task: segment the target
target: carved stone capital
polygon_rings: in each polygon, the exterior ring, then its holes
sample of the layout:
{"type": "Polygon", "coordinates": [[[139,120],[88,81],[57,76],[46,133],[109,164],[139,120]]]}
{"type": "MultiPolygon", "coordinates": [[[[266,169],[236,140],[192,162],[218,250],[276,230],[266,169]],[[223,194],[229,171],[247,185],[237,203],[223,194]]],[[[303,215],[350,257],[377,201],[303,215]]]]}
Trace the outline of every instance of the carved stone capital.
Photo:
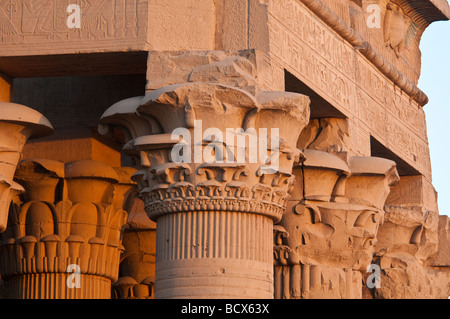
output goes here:
{"type": "Polygon", "coordinates": [[[49,160],[25,160],[19,164],[15,177],[16,181],[23,185],[25,192],[13,205],[7,230],[3,233],[0,248],[0,260],[15,260],[15,263],[1,263],[0,268],[1,278],[7,282],[7,297],[23,299],[46,298],[52,299],[79,298],[110,298],[111,285],[118,277],[119,257],[123,250],[121,234],[127,215],[119,201],[125,202],[124,195],[123,177],[117,172],[122,172],[102,163],[89,160],[66,163],[49,160]],[[32,282],[34,289],[24,289],[24,282],[32,282]],[[68,282],[72,280],[81,284],[72,288],[68,282]]]}
{"type": "MultiPolygon", "coordinates": [[[[251,212],[268,215],[277,220],[281,218],[292,183],[292,166],[299,154],[295,147],[296,139],[307,121],[309,112],[307,98],[299,95],[287,93],[262,92],[255,97],[239,89],[222,85],[210,84],[189,83],[166,87],[149,93],[137,109],[141,116],[156,119],[164,133],[135,138],[125,148],[129,153],[139,156],[142,169],[134,176],[140,188],[151,218],[155,220],[163,213],[203,210],[213,210],[251,212]],[[209,128],[215,128],[222,136],[219,147],[215,151],[220,151],[227,156],[238,153],[239,149],[224,138],[229,128],[233,130],[233,144],[237,129],[244,134],[251,129],[258,134],[260,128],[266,129],[263,137],[270,140],[271,129],[278,129],[279,147],[273,150],[262,149],[277,160],[277,171],[264,172],[267,164],[259,159],[254,163],[250,162],[250,145],[244,145],[245,159],[242,163],[231,162],[229,157],[221,162],[205,163],[202,157],[198,163],[194,157],[198,154],[198,145],[189,141],[185,150],[190,151],[192,162],[174,163],[171,157],[173,148],[180,141],[169,134],[178,128],[186,128],[193,138],[197,131],[193,124],[201,122],[203,126],[200,130],[201,135],[200,155],[204,154],[205,149],[211,142],[203,133],[209,128]]],[[[256,140],[262,136],[255,135],[256,140]]]]}
{"type": "MultiPolygon", "coordinates": [[[[300,264],[302,271],[301,280],[309,281],[311,285],[302,287],[302,298],[350,298],[361,294],[361,277],[371,263],[378,230],[384,219],[384,205],[391,187],[399,181],[395,163],[386,159],[370,157],[352,157],[348,165],[336,156],[325,152],[313,150],[304,150],[306,159],[297,173],[297,183],[303,184],[298,189],[302,190],[303,196],[301,200],[290,201],[285,214],[278,226],[283,228],[282,242],[274,243],[274,253],[277,258],[274,263],[278,264],[281,255],[279,251],[289,251],[289,259],[285,258],[285,266],[293,268],[300,264]],[[321,277],[330,281],[330,289],[324,289],[317,280],[321,277]],[[290,250],[282,249],[285,245],[290,250]]],[[[292,294],[287,293],[287,297],[300,296],[298,293],[292,294]]],[[[288,289],[286,285],[275,283],[280,287],[288,289]]],[[[278,280],[289,280],[281,276],[278,280]]]]}
{"type": "Polygon", "coordinates": [[[306,159],[301,165],[303,174],[302,179],[303,179],[304,197],[305,200],[322,201],[333,201],[338,196],[342,196],[345,189],[345,182],[350,174],[350,169],[346,163],[336,156],[326,152],[308,149],[303,151],[306,159]]]}
{"type": "Polygon", "coordinates": [[[346,182],[346,191],[345,196],[353,203],[368,205],[383,210],[387,198],[390,192],[391,187],[395,186],[400,181],[395,162],[387,159],[375,157],[352,157],[349,162],[349,166],[351,171],[351,175],[346,182]]]}
{"type": "Polygon", "coordinates": [[[22,156],[22,151],[24,146],[28,139],[46,136],[53,132],[53,128],[49,121],[40,113],[32,109],[22,105],[5,102],[0,102],[0,196],[0,232],[4,231],[7,224],[8,212],[11,201],[14,196],[22,192],[23,188],[12,180],[13,179],[16,167],[22,156]]]}

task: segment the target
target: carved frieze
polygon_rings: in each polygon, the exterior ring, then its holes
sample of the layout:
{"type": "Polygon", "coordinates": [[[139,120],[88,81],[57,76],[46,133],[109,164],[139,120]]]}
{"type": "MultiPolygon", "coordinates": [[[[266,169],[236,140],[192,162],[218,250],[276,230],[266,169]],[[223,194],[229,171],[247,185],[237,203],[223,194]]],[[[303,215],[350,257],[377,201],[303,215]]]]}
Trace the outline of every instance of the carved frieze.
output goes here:
{"type": "Polygon", "coordinates": [[[60,53],[64,50],[71,50],[75,48],[74,44],[78,43],[78,48],[83,47],[83,43],[93,43],[101,40],[106,48],[108,45],[112,48],[120,46],[119,42],[126,43],[134,42],[133,45],[142,47],[147,33],[146,26],[148,17],[146,13],[147,1],[143,0],[111,0],[88,1],[76,0],[72,1],[66,0],[22,0],[16,1],[9,0],[0,2],[0,44],[1,42],[0,55],[6,56],[17,55],[28,55],[34,52],[39,52],[33,46],[37,43],[44,43],[48,44],[48,49],[60,53]],[[72,28],[67,22],[71,13],[68,9],[70,5],[78,5],[80,9],[80,28],[72,28]],[[62,50],[60,44],[65,44],[66,48],[62,50]]]}
{"type": "Polygon", "coordinates": [[[356,43],[343,41],[341,37],[331,30],[330,24],[334,26],[343,23],[322,1],[297,1],[284,0],[271,2],[269,6],[269,17],[268,22],[270,26],[269,39],[271,46],[271,58],[330,103],[349,118],[360,122],[358,126],[367,134],[375,136],[409,164],[427,177],[431,176],[429,154],[423,122],[424,114],[420,107],[426,103],[426,99],[411,80],[397,70],[387,59],[379,57],[380,53],[375,51],[364,57],[354,50],[360,45],[367,44],[361,37],[356,36],[354,30],[347,25],[342,32],[348,32],[348,37],[355,36],[356,43]],[[306,9],[305,5],[312,8],[322,18],[329,17],[325,22],[319,19],[306,9]],[[382,64],[379,68],[375,67],[370,57],[382,64]],[[401,123],[396,118],[401,117],[401,123]],[[387,121],[394,122],[387,125],[387,121]],[[402,138],[396,138],[400,134],[402,138]]]}

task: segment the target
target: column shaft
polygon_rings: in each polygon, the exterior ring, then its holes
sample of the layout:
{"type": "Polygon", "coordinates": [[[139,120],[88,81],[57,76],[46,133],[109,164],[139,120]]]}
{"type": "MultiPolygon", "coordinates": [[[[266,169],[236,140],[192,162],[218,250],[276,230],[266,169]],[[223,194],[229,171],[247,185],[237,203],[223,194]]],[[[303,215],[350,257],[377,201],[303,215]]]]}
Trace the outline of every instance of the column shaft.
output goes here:
{"type": "Polygon", "coordinates": [[[166,215],[158,219],[157,237],[156,298],[238,298],[244,295],[250,298],[273,298],[273,280],[272,275],[273,259],[271,249],[272,243],[271,238],[273,223],[271,219],[262,215],[235,212],[217,211],[200,211],[166,215]]]}
{"type": "Polygon", "coordinates": [[[66,284],[71,274],[65,273],[36,273],[13,277],[8,280],[7,298],[14,299],[109,299],[111,292],[111,280],[101,276],[81,274],[79,280],[80,288],[71,288],[66,284]]]}

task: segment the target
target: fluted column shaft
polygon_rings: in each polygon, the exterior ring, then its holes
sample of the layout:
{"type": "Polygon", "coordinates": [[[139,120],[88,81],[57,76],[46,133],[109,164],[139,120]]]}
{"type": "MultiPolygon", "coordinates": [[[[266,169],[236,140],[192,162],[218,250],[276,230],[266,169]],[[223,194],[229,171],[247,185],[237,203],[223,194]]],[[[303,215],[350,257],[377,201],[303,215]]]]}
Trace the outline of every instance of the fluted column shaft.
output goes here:
{"type": "Polygon", "coordinates": [[[167,215],[158,219],[156,268],[157,278],[157,298],[177,298],[181,297],[206,298],[240,298],[244,293],[247,298],[271,298],[273,293],[272,272],[271,236],[273,221],[269,218],[258,214],[223,211],[195,211],[167,215]]]}

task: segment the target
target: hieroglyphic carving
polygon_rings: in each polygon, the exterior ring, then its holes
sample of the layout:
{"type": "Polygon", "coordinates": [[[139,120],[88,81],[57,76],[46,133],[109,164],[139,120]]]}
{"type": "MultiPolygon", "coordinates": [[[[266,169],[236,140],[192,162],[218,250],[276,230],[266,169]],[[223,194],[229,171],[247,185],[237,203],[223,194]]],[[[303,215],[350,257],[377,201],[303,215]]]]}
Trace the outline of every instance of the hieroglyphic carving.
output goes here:
{"type": "Polygon", "coordinates": [[[282,38],[285,45],[279,45],[279,52],[274,45],[274,50],[275,58],[286,57],[290,59],[287,69],[300,78],[306,83],[313,87],[318,87],[319,92],[324,92],[324,97],[328,97],[330,101],[339,104],[349,112],[353,104],[353,94],[354,86],[351,80],[342,75],[341,73],[336,71],[332,65],[309,48],[303,45],[292,35],[284,33],[279,27],[273,26],[273,32],[271,36],[278,41],[282,38]],[[308,75],[306,78],[302,76],[308,75]]]}
{"type": "MultiPolygon", "coordinates": [[[[352,50],[350,46],[342,45],[342,40],[328,30],[320,21],[313,17],[300,5],[293,1],[282,0],[272,2],[270,7],[271,17],[276,19],[282,17],[284,20],[278,20],[276,25],[282,25],[292,32],[293,35],[318,53],[322,57],[340,71],[348,76],[352,81],[353,77],[350,71],[353,69],[354,65],[352,54],[352,50]]],[[[282,41],[277,41],[279,45],[283,45],[282,41]]],[[[289,49],[287,46],[285,49],[289,49]]]]}
{"type": "Polygon", "coordinates": [[[0,31],[2,36],[1,38],[3,42],[5,38],[9,37],[9,39],[12,35],[16,35],[18,33],[17,28],[13,25],[12,20],[12,16],[15,11],[16,13],[16,5],[11,1],[13,0],[4,0],[0,2],[0,31]]]}
{"type": "Polygon", "coordinates": [[[373,134],[385,142],[389,141],[389,147],[393,148],[397,154],[422,173],[430,175],[426,132],[424,124],[424,115],[418,103],[390,80],[370,62],[355,51],[350,44],[346,43],[325,24],[312,15],[306,8],[296,1],[282,0],[271,3],[269,13],[271,55],[274,60],[314,90],[343,113],[351,118],[358,118],[366,127],[368,134],[373,134]],[[401,122],[395,124],[396,132],[388,131],[386,127],[386,118],[399,118],[401,122]],[[401,138],[395,138],[396,134],[400,134],[401,138]]]}
{"type": "Polygon", "coordinates": [[[388,101],[397,101],[397,103],[386,103],[386,108],[382,107],[371,98],[364,90],[358,89],[358,106],[359,104],[358,118],[370,132],[370,134],[381,141],[395,153],[401,156],[407,163],[416,168],[427,177],[431,177],[431,168],[428,145],[426,137],[426,127],[424,123],[423,111],[410,105],[403,97],[394,93],[390,96],[386,94],[388,101]]]}
{"type": "Polygon", "coordinates": [[[401,120],[406,129],[416,134],[421,139],[426,143],[426,129],[424,115],[423,111],[416,102],[412,100],[403,92],[397,87],[384,79],[382,75],[362,59],[358,59],[356,63],[356,77],[358,85],[358,92],[364,91],[369,99],[376,103],[372,108],[376,107],[385,109],[389,116],[393,116],[401,120]]]}
{"type": "Polygon", "coordinates": [[[385,93],[387,90],[387,86],[392,84],[386,81],[383,77],[379,72],[374,71],[372,66],[362,59],[357,59],[355,64],[356,68],[356,79],[359,87],[366,91],[377,103],[382,104],[387,102],[385,93]]]}
{"type": "Polygon", "coordinates": [[[423,139],[418,137],[415,133],[405,129],[404,124],[398,119],[393,116],[386,116],[387,123],[386,126],[386,143],[392,151],[393,151],[397,154],[402,154],[402,158],[414,167],[419,168],[421,173],[427,178],[431,179],[431,164],[428,143],[423,139]]]}
{"type": "Polygon", "coordinates": [[[357,90],[357,94],[359,109],[358,116],[360,121],[365,125],[366,125],[373,135],[381,137],[385,135],[385,120],[386,114],[382,108],[378,107],[375,101],[368,96],[364,91],[358,88],[357,90]]]}
{"type": "Polygon", "coordinates": [[[316,19],[312,18],[301,6],[290,1],[279,1],[271,3],[271,14],[269,20],[271,30],[270,39],[272,50],[272,56],[283,64],[294,74],[313,87],[318,87],[325,98],[329,97],[331,101],[339,104],[348,111],[352,111],[354,91],[354,66],[353,51],[351,46],[345,44],[316,19]],[[276,20],[282,16],[286,26],[276,20]]]}
{"type": "Polygon", "coordinates": [[[23,0],[22,3],[21,30],[23,34],[30,34],[49,33],[51,26],[51,15],[52,11],[49,5],[49,1],[43,0],[23,0]]]}
{"type": "Polygon", "coordinates": [[[274,299],[306,299],[341,298],[346,299],[357,298],[361,298],[361,272],[348,268],[332,267],[321,264],[312,264],[302,262],[296,252],[288,246],[286,240],[291,235],[281,225],[274,225],[273,231],[274,237],[274,244],[273,248],[274,260],[274,299]]]}
{"type": "MultiPolygon", "coordinates": [[[[28,44],[41,42],[58,43],[62,41],[81,41],[131,39],[142,38],[146,33],[143,21],[147,20],[146,10],[147,0],[101,0],[97,1],[87,0],[21,0],[17,1],[3,0],[0,3],[0,41],[3,45],[0,53],[7,52],[8,44],[28,44]],[[66,10],[70,4],[78,4],[81,9],[81,28],[68,28],[67,21],[69,14],[66,10]]],[[[14,47],[14,51],[19,49],[14,47]]]]}

